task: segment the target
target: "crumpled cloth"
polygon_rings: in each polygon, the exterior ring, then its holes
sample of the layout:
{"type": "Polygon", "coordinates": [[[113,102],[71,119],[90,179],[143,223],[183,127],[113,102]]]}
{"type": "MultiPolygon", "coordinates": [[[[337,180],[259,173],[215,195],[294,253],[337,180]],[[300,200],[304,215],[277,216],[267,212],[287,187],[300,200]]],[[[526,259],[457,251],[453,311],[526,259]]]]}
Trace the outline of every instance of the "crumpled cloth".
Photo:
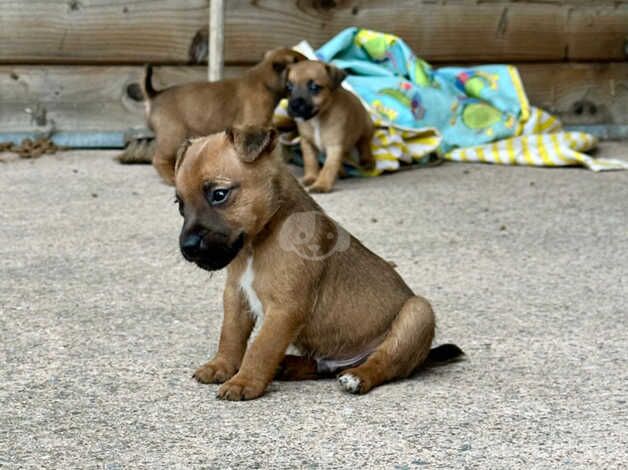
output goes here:
{"type": "MultiPolygon", "coordinates": [[[[435,69],[415,55],[401,38],[388,34],[352,27],[341,32],[315,52],[304,41],[295,48],[310,58],[325,61],[345,70],[349,74],[342,85],[357,95],[369,112],[376,126],[372,147],[377,167],[370,171],[360,169],[356,155],[348,156],[346,169],[352,174],[375,175],[401,168],[405,164],[431,164],[436,159],[516,165],[551,166],[584,166],[594,171],[628,169],[628,162],[610,159],[597,159],[585,154],[597,145],[597,139],[588,133],[563,131],[559,120],[541,109],[530,106],[517,69],[509,65],[486,65],[474,67],[446,67],[435,69]]],[[[282,126],[287,118],[285,99],[276,109],[275,122],[282,126]]]]}

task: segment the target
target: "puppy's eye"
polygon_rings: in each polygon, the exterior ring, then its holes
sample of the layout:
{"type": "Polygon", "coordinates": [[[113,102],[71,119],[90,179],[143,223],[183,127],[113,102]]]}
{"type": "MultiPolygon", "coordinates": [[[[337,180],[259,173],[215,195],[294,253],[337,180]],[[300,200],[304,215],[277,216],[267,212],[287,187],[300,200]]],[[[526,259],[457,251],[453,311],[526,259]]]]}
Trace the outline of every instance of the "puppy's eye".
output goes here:
{"type": "Polygon", "coordinates": [[[230,188],[218,188],[210,191],[208,199],[210,204],[214,206],[220,205],[226,202],[230,193],[230,188]]]}
{"type": "Polygon", "coordinates": [[[308,84],[308,89],[313,95],[317,94],[321,91],[322,87],[314,82],[310,81],[308,84]]]}

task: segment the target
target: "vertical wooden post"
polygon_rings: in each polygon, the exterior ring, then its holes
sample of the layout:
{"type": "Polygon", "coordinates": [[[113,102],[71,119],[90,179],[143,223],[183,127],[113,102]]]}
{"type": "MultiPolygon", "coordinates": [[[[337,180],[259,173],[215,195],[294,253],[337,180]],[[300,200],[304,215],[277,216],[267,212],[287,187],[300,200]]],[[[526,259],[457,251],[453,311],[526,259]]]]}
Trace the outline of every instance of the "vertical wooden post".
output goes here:
{"type": "Polygon", "coordinates": [[[209,17],[209,31],[208,64],[208,80],[213,81],[220,80],[223,75],[224,49],[224,0],[210,0],[209,17]]]}

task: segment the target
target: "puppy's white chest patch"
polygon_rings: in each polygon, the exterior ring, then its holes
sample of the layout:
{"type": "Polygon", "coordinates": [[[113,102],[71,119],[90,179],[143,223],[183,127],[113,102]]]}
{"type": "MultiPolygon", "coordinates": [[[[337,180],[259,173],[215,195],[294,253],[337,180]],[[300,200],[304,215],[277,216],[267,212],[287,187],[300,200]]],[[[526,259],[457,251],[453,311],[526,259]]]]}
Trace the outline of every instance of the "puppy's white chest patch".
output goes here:
{"type": "Polygon", "coordinates": [[[314,143],[318,150],[324,150],[322,147],[322,143],[320,126],[320,122],[318,116],[314,116],[316,117],[311,118],[309,122],[310,122],[313,128],[314,143]]]}
{"type": "Polygon", "coordinates": [[[247,261],[247,265],[240,279],[240,287],[250,307],[251,314],[256,321],[263,319],[264,309],[263,311],[263,306],[256,292],[253,287],[253,284],[255,275],[253,267],[253,256],[250,256],[247,261]]]}

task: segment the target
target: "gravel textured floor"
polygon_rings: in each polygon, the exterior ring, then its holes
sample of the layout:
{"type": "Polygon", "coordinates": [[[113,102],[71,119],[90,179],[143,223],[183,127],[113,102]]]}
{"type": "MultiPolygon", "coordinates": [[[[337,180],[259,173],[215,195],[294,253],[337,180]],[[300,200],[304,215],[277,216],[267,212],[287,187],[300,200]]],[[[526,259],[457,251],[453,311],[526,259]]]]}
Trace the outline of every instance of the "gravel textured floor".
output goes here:
{"type": "MultiPolygon", "coordinates": [[[[462,164],[450,164],[368,180],[342,181],[334,193],[316,197],[323,206],[369,247],[395,264],[410,286],[433,301],[439,318],[438,342],[454,341],[466,350],[469,360],[424,372],[361,397],[343,394],[334,381],[273,384],[267,396],[253,402],[232,403],[215,400],[216,387],[199,385],[190,378],[193,371],[215,349],[220,328],[223,272],[211,276],[183,262],[176,245],[180,220],[169,188],[161,185],[150,166],[121,166],[111,160],[112,152],[70,152],[37,160],[0,162],[0,468],[254,468],[620,468],[628,460],[627,413],[628,172],[596,174],[582,169],[541,169],[462,164]]],[[[628,145],[606,145],[604,154],[628,158],[628,145]]]]}

